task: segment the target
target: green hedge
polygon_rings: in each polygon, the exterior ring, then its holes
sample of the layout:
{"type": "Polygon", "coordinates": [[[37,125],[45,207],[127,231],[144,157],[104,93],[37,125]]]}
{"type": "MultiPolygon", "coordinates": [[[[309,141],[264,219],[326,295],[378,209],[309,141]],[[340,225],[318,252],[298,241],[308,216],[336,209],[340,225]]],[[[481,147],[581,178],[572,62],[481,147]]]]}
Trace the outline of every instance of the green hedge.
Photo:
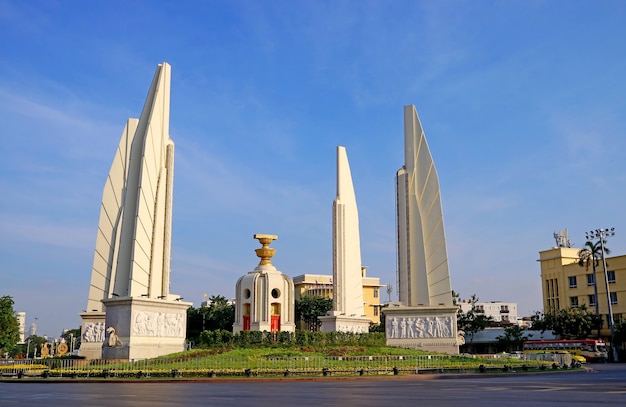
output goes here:
{"type": "Polygon", "coordinates": [[[305,330],[298,330],[294,333],[290,332],[279,332],[275,334],[265,331],[243,331],[234,334],[226,330],[216,330],[212,331],[203,331],[200,336],[199,341],[199,346],[207,348],[224,347],[246,348],[267,347],[272,347],[278,345],[286,345],[317,348],[343,346],[385,346],[385,338],[384,333],[359,333],[337,332],[313,332],[305,330]]]}

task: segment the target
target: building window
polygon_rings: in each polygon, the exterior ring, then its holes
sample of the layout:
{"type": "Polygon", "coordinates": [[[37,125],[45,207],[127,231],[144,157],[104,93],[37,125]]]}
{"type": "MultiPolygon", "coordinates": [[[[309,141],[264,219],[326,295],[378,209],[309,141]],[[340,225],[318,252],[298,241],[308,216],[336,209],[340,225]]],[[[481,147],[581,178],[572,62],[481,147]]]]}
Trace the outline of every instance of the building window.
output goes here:
{"type": "Polygon", "coordinates": [[[588,275],[587,273],[587,285],[589,286],[593,286],[595,282],[594,274],[593,273],[589,273],[588,275]]]}
{"type": "Polygon", "coordinates": [[[577,286],[577,281],[576,276],[570,276],[569,278],[568,276],[569,282],[569,287],[572,288],[576,288],[577,286]]]}
{"type": "Polygon", "coordinates": [[[575,308],[578,307],[578,297],[576,296],[572,297],[570,297],[570,306],[571,308],[575,308]]]}
{"type": "Polygon", "coordinates": [[[611,292],[610,295],[610,301],[613,305],[618,303],[617,297],[617,293],[615,292],[611,292]]]}
{"type": "Polygon", "coordinates": [[[594,295],[588,295],[588,301],[590,306],[596,306],[596,296],[594,295]]]}
{"type": "Polygon", "coordinates": [[[379,289],[378,287],[374,287],[374,298],[378,298],[379,296],[379,289]]]}
{"type": "Polygon", "coordinates": [[[612,271],[607,271],[607,276],[609,284],[610,283],[615,283],[616,279],[615,278],[615,271],[614,271],[610,270],[612,271]]]}
{"type": "Polygon", "coordinates": [[[374,316],[378,316],[379,314],[379,309],[378,307],[374,307],[374,316]]]}

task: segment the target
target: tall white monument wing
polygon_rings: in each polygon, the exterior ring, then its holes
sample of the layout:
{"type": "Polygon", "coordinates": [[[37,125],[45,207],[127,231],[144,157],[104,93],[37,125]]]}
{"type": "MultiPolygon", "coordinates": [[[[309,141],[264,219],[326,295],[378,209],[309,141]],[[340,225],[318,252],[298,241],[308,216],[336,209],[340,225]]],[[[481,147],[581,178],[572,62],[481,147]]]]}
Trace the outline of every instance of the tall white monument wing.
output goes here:
{"type": "Polygon", "coordinates": [[[333,305],[334,311],[350,316],[361,317],[364,313],[359,224],[358,211],[348,158],[345,147],[337,146],[337,194],[333,204],[333,264],[334,284],[333,305]]]}
{"type": "Polygon", "coordinates": [[[397,173],[398,250],[399,300],[409,306],[425,305],[423,306],[452,305],[452,300],[439,185],[438,177],[415,106],[404,106],[405,148],[405,165],[397,173]]]}
{"type": "Polygon", "coordinates": [[[88,311],[102,311],[102,305],[100,300],[110,297],[113,289],[112,282],[115,278],[115,273],[119,251],[119,245],[122,221],[124,213],[124,198],[128,173],[128,164],[130,160],[130,146],[134,136],[138,121],[137,119],[129,119],[125,127],[117,150],[112,163],[103,191],[96,243],[88,301],[88,311]]]}
{"type": "Polygon", "coordinates": [[[169,284],[174,153],[174,144],[169,135],[170,77],[170,67],[166,62],[157,67],[140,119],[129,119],[123,134],[104,187],[88,303],[88,313],[95,310],[102,311],[101,299],[131,296],[153,298],[169,296],[169,284]]]}

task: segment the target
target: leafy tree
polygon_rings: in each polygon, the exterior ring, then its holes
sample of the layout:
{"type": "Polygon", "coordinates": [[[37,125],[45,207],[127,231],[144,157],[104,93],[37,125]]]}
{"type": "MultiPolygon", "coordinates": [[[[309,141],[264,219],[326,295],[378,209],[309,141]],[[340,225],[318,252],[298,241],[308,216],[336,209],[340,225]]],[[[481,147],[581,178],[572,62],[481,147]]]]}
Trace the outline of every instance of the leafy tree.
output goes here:
{"type": "Polygon", "coordinates": [[[452,295],[453,305],[459,305],[461,302],[460,294],[452,290],[452,295]]]}
{"type": "Polygon", "coordinates": [[[540,311],[535,311],[531,318],[531,330],[538,330],[542,332],[542,333],[549,330],[552,330],[552,320],[546,320],[544,313],[540,311]]]}
{"type": "Polygon", "coordinates": [[[27,338],[24,344],[20,344],[13,350],[12,356],[20,358],[22,357],[31,358],[41,355],[41,349],[42,345],[47,343],[47,339],[36,335],[32,335],[27,338]]]}
{"type": "Polygon", "coordinates": [[[598,328],[602,323],[601,317],[595,315],[587,310],[586,306],[582,305],[581,307],[575,308],[562,309],[552,313],[544,314],[536,312],[532,319],[533,323],[532,328],[542,330],[540,331],[552,330],[554,334],[565,339],[580,339],[588,337],[594,329],[598,328]]]}
{"type": "Polygon", "coordinates": [[[64,333],[60,336],[64,339],[68,346],[68,354],[74,349],[75,350],[80,348],[81,342],[81,328],[76,328],[74,329],[69,329],[63,332],[64,333]],[[74,341],[73,348],[72,347],[72,340],[74,341]]]}
{"type": "MultiPolygon", "coordinates": [[[[599,317],[597,278],[596,268],[599,264],[599,262],[602,258],[602,247],[607,255],[611,252],[605,245],[606,241],[600,242],[599,240],[595,242],[587,241],[582,249],[578,253],[578,264],[582,267],[584,266],[588,272],[590,264],[592,266],[594,294],[596,303],[595,310],[595,314],[599,317]]],[[[598,337],[600,333],[599,331],[600,327],[598,327],[598,337]]]]}
{"type": "Polygon", "coordinates": [[[497,336],[496,339],[498,342],[498,346],[502,349],[509,352],[521,350],[523,343],[529,339],[533,334],[525,335],[524,333],[524,329],[517,325],[513,325],[515,326],[508,327],[504,329],[504,336],[497,336]]]}
{"type": "Polygon", "coordinates": [[[235,315],[235,308],[234,304],[229,304],[229,303],[226,297],[219,295],[209,297],[209,305],[206,310],[205,317],[205,330],[224,330],[232,332],[235,315]]]}
{"type": "Polygon", "coordinates": [[[319,296],[304,296],[299,300],[295,300],[295,320],[300,322],[300,320],[305,322],[308,330],[317,331],[321,325],[321,322],[318,317],[326,315],[332,308],[332,299],[319,296]]]}
{"type": "MultiPolygon", "coordinates": [[[[471,346],[475,334],[485,329],[493,319],[493,318],[484,314],[476,305],[479,300],[475,293],[469,298],[470,309],[464,313],[460,307],[457,313],[457,328],[465,333],[470,339],[469,343],[471,346]]],[[[458,294],[454,293],[453,296],[453,302],[458,305],[458,294]]]]}
{"type": "Polygon", "coordinates": [[[14,302],[11,296],[0,297],[0,353],[10,352],[17,344],[19,340],[19,324],[17,319],[15,316],[15,312],[13,308],[14,302]]]}
{"type": "Polygon", "coordinates": [[[209,305],[198,308],[190,307],[187,311],[187,339],[190,341],[198,342],[203,331],[211,331],[222,330],[232,332],[235,315],[235,306],[229,303],[226,297],[219,295],[213,295],[208,299],[209,305]]]}
{"type": "Polygon", "coordinates": [[[187,310],[187,322],[186,339],[191,342],[197,342],[203,330],[203,315],[201,312],[202,308],[189,307],[187,310]]]}

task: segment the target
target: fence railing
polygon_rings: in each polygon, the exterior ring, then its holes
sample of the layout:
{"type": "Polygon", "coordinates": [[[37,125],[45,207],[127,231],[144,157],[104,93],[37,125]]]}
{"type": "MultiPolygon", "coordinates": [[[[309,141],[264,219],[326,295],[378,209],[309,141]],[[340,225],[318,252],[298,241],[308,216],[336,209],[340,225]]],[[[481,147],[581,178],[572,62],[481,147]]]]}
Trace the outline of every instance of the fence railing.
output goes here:
{"type": "Polygon", "coordinates": [[[267,356],[249,357],[223,357],[171,359],[164,360],[158,359],[127,361],[68,359],[18,359],[0,360],[0,374],[5,377],[41,376],[46,377],[165,377],[238,376],[301,375],[312,374],[316,375],[343,374],[377,374],[469,372],[502,369],[506,371],[512,369],[535,369],[552,365],[555,360],[530,360],[511,358],[489,359],[476,359],[470,356],[442,355],[421,355],[419,356],[355,356],[343,357],[319,356],[271,357],[267,356]]]}

